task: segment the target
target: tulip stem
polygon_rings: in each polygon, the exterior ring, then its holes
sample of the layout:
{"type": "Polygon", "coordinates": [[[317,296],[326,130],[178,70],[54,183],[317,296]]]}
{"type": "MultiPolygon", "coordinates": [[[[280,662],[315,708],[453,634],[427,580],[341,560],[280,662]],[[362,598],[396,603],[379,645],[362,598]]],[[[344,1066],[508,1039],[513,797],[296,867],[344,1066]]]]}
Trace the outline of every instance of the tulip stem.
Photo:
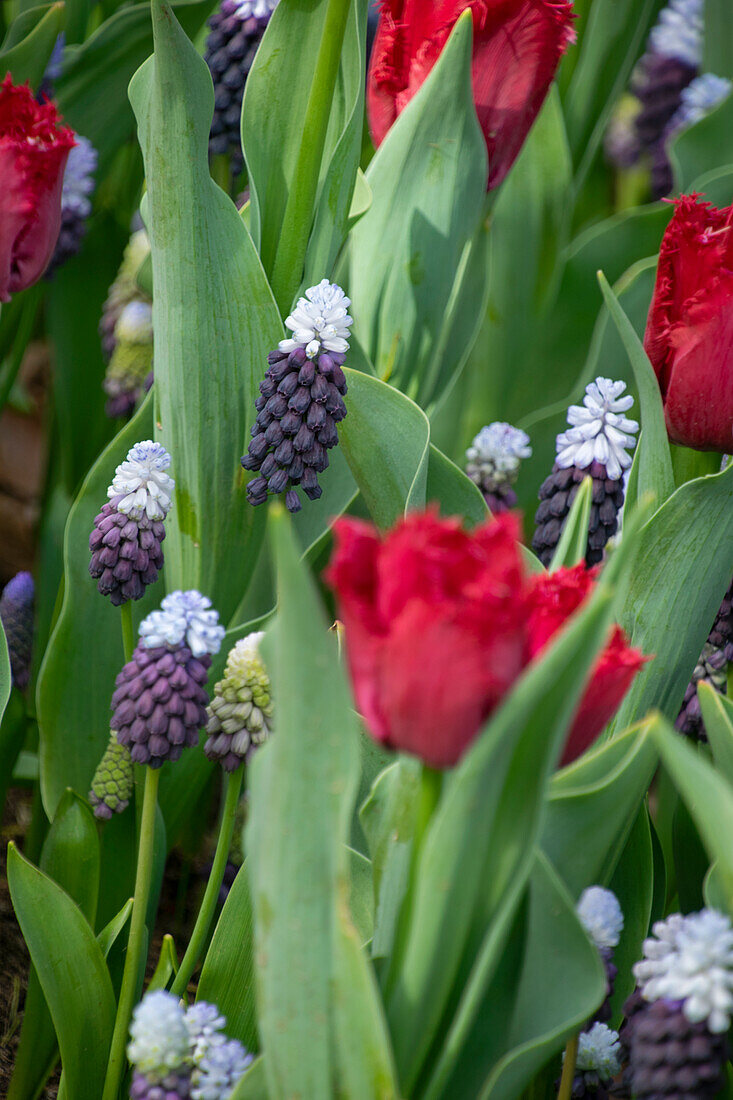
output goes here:
{"type": "Polygon", "coordinates": [[[215,854],[204,896],[189,943],[170,991],[178,997],[183,997],[199,958],[213,919],[231,845],[244,768],[241,766],[228,775],[226,793],[215,854]]]}
{"type": "Polygon", "coordinates": [[[131,601],[125,601],[120,607],[123,648],[125,664],[132,659],[134,648],[134,633],[132,617],[132,606],[131,601]]]}
{"type": "Polygon", "coordinates": [[[571,1100],[576,1068],[579,1040],[579,1035],[576,1033],[568,1042],[566,1047],[562,1073],[557,1100],[571,1100]]]}
{"type": "Polygon", "coordinates": [[[102,1100],[117,1100],[121,1081],[125,1067],[125,1051],[129,1024],[137,994],[145,938],[147,909],[152,876],[157,796],[160,774],[159,770],[148,767],[146,771],[139,839],[138,857],[131,923],[123,974],[102,1100]]]}

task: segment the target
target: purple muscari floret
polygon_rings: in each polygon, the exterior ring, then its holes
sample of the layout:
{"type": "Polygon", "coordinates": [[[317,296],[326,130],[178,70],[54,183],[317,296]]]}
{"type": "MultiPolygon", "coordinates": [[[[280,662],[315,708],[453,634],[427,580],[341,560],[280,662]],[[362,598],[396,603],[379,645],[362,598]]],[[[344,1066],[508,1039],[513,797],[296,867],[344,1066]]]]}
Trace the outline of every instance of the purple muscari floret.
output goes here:
{"type": "Polygon", "coordinates": [[[35,591],[33,579],[29,572],[20,572],[7,583],[0,596],[0,616],[7,641],[13,682],[21,691],[27,687],[30,676],[32,649],[35,591]]]}
{"type": "Polygon", "coordinates": [[[211,1043],[201,1058],[192,1076],[191,1100],[227,1100],[232,1090],[251,1064],[254,1058],[236,1039],[222,1042],[211,1043]]]}
{"type": "Polygon", "coordinates": [[[91,198],[95,188],[94,172],[96,171],[98,158],[97,152],[91,142],[83,136],[76,134],[75,139],[77,143],[70,152],[63,177],[61,205],[62,216],[60,232],[54,252],[46,272],[46,277],[50,277],[59,266],[78,252],[86,232],[86,222],[92,209],[91,198]]]}
{"type": "Polygon", "coordinates": [[[62,31],[57,37],[40,84],[36,98],[41,103],[54,97],[54,85],[61,75],[62,66],[65,43],[65,35],[62,31]]]}
{"type": "Polygon", "coordinates": [[[190,1067],[168,1073],[161,1081],[154,1077],[149,1077],[137,1071],[134,1072],[130,1088],[130,1100],[188,1100],[191,1096],[191,1072],[190,1067]]]}

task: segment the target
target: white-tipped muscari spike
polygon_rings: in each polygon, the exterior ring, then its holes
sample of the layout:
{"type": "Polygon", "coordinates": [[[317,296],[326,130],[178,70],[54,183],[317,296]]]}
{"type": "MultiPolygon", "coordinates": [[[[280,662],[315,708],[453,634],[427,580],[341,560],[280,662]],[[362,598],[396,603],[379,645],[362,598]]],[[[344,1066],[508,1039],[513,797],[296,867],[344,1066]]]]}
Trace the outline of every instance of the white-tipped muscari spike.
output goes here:
{"type": "Polygon", "coordinates": [[[211,608],[211,601],[196,590],[181,591],[177,589],[162,600],[161,609],[150,613],[140,625],[139,631],[142,644],[148,649],[164,645],[174,648],[185,641],[194,657],[218,653],[225,633],[224,627],[219,624],[217,611],[211,608]]]}
{"type": "Polygon", "coordinates": [[[152,307],[150,303],[141,299],[134,299],[125,305],[115,326],[114,334],[117,341],[138,344],[148,344],[153,341],[152,307]]]}
{"type": "Polygon", "coordinates": [[[339,286],[324,279],[318,285],[310,287],[299,300],[292,314],[287,317],[284,325],[293,331],[293,336],[280,342],[279,349],[288,353],[299,347],[305,348],[307,356],[312,359],[323,351],[342,354],[348,351],[350,330],[353,320],[347,312],[351,302],[339,286]]]}
{"type": "Polygon", "coordinates": [[[243,20],[254,16],[255,17],[261,19],[270,15],[277,6],[279,0],[239,0],[236,7],[236,15],[243,20]]]}
{"type": "Polygon", "coordinates": [[[475,437],[466,452],[467,474],[476,483],[488,491],[512,483],[516,477],[522,460],[531,456],[532,450],[529,437],[524,431],[504,422],[494,422],[483,427],[475,437]]]}
{"type": "Polygon", "coordinates": [[[577,905],[576,912],[588,935],[599,949],[617,946],[624,926],[623,912],[614,892],[599,886],[593,886],[584,890],[577,905]]]}
{"type": "Polygon", "coordinates": [[[117,510],[138,521],[146,516],[151,520],[163,520],[170,509],[175,482],[166,472],[171,462],[170,456],[162,445],[151,440],[146,440],[135,444],[128,452],[126,459],[116,468],[113,480],[107,491],[108,498],[121,497],[117,504],[117,510]]]}
{"type": "Polygon", "coordinates": [[[621,1049],[618,1033],[602,1023],[596,1022],[590,1030],[579,1035],[576,1069],[579,1073],[595,1075],[599,1082],[605,1083],[615,1077],[621,1070],[621,1049]]]}
{"type": "Polygon", "coordinates": [[[153,1079],[162,1079],[167,1073],[180,1067],[187,1059],[190,1047],[189,1034],[185,1024],[184,1012],[175,996],[162,990],[147,993],[134,1010],[130,1030],[130,1041],[127,1048],[127,1054],[130,1062],[137,1070],[153,1079]]]}
{"type": "Polygon", "coordinates": [[[702,62],[704,23],[704,0],[671,0],[660,13],[657,22],[650,33],[648,47],[652,53],[666,57],[674,58],[698,69],[702,62]]]}
{"type": "Polygon", "coordinates": [[[632,460],[627,448],[633,448],[639,424],[623,415],[633,404],[633,396],[624,394],[626,383],[599,377],[587,386],[582,406],[570,406],[567,417],[570,428],[557,436],[556,445],[557,454],[556,461],[560,468],[577,467],[581,469],[588,467],[595,461],[606,467],[609,480],[619,480],[623,470],[631,465],[632,460]]]}
{"type": "Polygon", "coordinates": [[[729,918],[716,910],[707,909],[685,916],[675,914],[653,926],[653,936],[643,942],[644,958],[633,967],[634,976],[644,998],[650,1002],[663,998],[682,1002],[682,1013],[693,1023],[703,1022],[711,1033],[719,1034],[728,1030],[733,1012],[733,927],[729,918]]]}

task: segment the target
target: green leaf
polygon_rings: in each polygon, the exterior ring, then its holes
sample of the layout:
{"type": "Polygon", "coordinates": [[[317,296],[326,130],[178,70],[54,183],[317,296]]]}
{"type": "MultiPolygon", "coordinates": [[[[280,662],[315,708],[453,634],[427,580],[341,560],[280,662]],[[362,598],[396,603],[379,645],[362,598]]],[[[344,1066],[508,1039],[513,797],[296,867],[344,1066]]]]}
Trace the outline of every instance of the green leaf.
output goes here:
{"type": "Polygon", "coordinates": [[[8,880],[14,908],[54,1022],[68,1094],[76,1100],[99,1100],[102,1092],[115,1013],[115,1004],[110,977],[100,948],[88,923],[81,912],[64,890],[26,860],[11,843],[8,853],[8,880]]]}
{"type": "MultiPolygon", "coordinates": [[[[678,134],[670,143],[668,150],[675,180],[675,191],[688,192],[692,189],[692,183],[705,173],[714,171],[724,165],[729,166],[733,160],[733,141],[730,136],[733,123],[733,96],[729,95],[726,100],[691,127],[678,134]]],[[[732,75],[713,70],[719,75],[732,75]]],[[[730,197],[729,188],[726,203],[730,197]]]]}
{"type": "Polygon", "coordinates": [[[726,900],[726,910],[733,916],[733,851],[730,844],[733,827],[733,788],[702,755],[695,751],[660,715],[653,722],[651,732],[657,744],[664,765],[687,806],[711,861],[715,862],[726,900]]]}
{"type": "Polygon", "coordinates": [[[428,459],[427,481],[425,493],[426,501],[432,503],[437,502],[440,506],[441,514],[448,516],[461,516],[473,525],[486,521],[490,514],[483,496],[477,486],[466,474],[431,443],[429,448],[428,459]]]}
{"type": "Polygon", "coordinates": [[[593,482],[591,477],[585,477],[579,488],[565,522],[562,533],[551,562],[549,571],[553,572],[561,568],[572,566],[585,559],[588,539],[588,527],[592,500],[593,482]]]}
{"type": "Polygon", "coordinates": [[[614,728],[620,729],[653,707],[661,709],[672,721],[676,718],[683,695],[733,572],[733,467],[720,474],[692,481],[678,488],[642,529],[633,574],[619,620],[635,647],[653,657],[637,675],[616,716],[614,728]]]}
{"type": "Polygon", "coordinates": [[[597,883],[608,884],[656,765],[657,753],[649,735],[649,723],[645,722],[632,727],[603,744],[595,746],[553,777],[550,784],[541,844],[543,850],[565,882],[571,894],[577,898],[584,888],[597,883]]]}
{"type": "Polygon", "coordinates": [[[678,903],[679,910],[684,913],[696,911],[703,907],[703,883],[710,866],[710,861],[707,855],[694,822],[683,800],[679,800],[674,813],[672,834],[678,903]]]}
{"type": "Polygon", "coordinates": [[[729,78],[733,78],[733,30],[731,26],[730,11],[725,0],[706,0],[705,7],[703,63],[700,71],[712,73],[729,78]]]}
{"type": "Polygon", "coordinates": [[[118,937],[130,918],[134,900],[130,898],[115,916],[97,935],[97,941],[105,959],[118,937]]]}
{"type": "Polygon", "coordinates": [[[374,900],[371,861],[361,853],[348,846],[349,864],[349,909],[354,924],[359,936],[360,945],[366,945],[372,938],[374,927],[374,900]]]}
{"type": "Polygon", "coordinates": [[[257,754],[251,768],[250,815],[245,836],[254,916],[259,1030],[265,1050],[268,1091],[273,1099],[292,1095],[329,1096],[332,1090],[356,1097],[387,1097],[395,1094],[387,1035],[373,978],[349,916],[347,838],[358,781],[358,725],[333,637],[328,633],[313,583],[299,558],[292,531],[280,506],[271,507],[271,532],[278,579],[279,618],[268,636],[268,662],[278,700],[277,733],[257,754]]]}
{"type": "Polygon", "coordinates": [[[641,342],[602,272],[598,272],[598,277],[604,300],[622,340],[633,369],[641,407],[641,422],[644,430],[638,446],[637,496],[651,492],[658,507],[666,501],[674,490],[674,478],[661,394],[655,374],[641,342]]]}
{"type": "Polygon", "coordinates": [[[155,388],[157,434],[172,457],[172,471],[176,479],[175,505],[167,521],[166,578],[169,588],[197,588],[211,598],[225,623],[240,602],[255,564],[264,527],[264,513],[247,502],[239,459],[245,448],[255,413],[254,402],[269,352],[283,335],[279,315],[251,238],[234,205],[209,177],[207,148],[214,99],[210,73],[164,2],[153,3],[155,53],[132,79],[129,95],[137,118],[147,178],[147,211],[155,289],[153,320],[156,335],[155,388]],[[236,555],[224,550],[237,542],[236,555]]]}
{"type": "Polygon", "coordinates": [[[442,365],[431,360],[447,318],[449,325],[455,279],[464,259],[464,251],[476,233],[484,204],[487,174],[486,147],[475,115],[470,76],[472,32],[470,16],[466,13],[458,22],[429,76],[389,131],[365,173],[373,195],[371,207],[350,233],[348,285],[353,304],[354,330],[376,368],[377,374],[423,403],[434,396],[442,365]]]}
{"type": "Polygon", "coordinates": [[[624,917],[624,924],[619,943],[613,951],[613,960],[618,972],[611,1001],[613,1026],[617,1028],[621,1021],[623,1004],[634,988],[635,984],[631,967],[642,957],[642,943],[648,934],[651,919],[655,882],[651,824],[646,806],[642,804],[635,818],[626,842],[608,886],[618,898],[624,917]]]}
{"type": "Polygon", "coordinates": [[[706,733],[713,755],[716,767],[729,783],[733,784],[733,702],[717,691],[708,682],[702,681],[698,684],[697,692],[706,733]]]}
{"type": "Polygon", "coordinates": [[[0,78],[9,72],[15,84],[29,82],[33,90],[39,87],[58,35],[63,30],[65,14],[63,1],[31,8],[17,16],[11,25],[0,49],[0,78]]]}
{"type": "Polygon", "coordinates": [[[161,949],[155,971],[147,986],[147,992],[162,989],[166,989],[171,979],[178,971],[178,960],[173,937],[169,934],[164,934],[161,949]]]}
{"type": "Polygon", "coordinates": [[[228,1100],[270,1100],[270,1094],[268,1093],[264,1059],[261,1057],[256,1059],[248,1070],[240,1080],[228,1100]]]}

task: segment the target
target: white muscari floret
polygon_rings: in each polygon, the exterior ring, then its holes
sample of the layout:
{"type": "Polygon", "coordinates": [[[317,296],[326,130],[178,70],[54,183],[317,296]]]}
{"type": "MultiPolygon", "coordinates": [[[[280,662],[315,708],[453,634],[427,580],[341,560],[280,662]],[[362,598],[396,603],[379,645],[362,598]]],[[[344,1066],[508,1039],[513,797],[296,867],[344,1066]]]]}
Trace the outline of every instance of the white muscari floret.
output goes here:
{"type": "Polygon", "coordinates": [[[169,1072],[182,1066],[188,1057],[190,1046],[189,1034],[178,998],[162,990],[147,993],[134,1010],[130,1030],[130,1041],[127,1048],[127,1054],[130,1062],[137,1070],[153,1079],[162,1079],[169,1072]]]}
{"type": "Polygon", "coordinates": [[[634,966],[634,976],[644,998],[649,1001],[664,999],[683,1002],[682,1012],[692,1023],[705,1022],[708,1031],[718,1034],[728,1030],[733,1012],[733,927],[728,917],[715,910],[708,909],[686,916],[676,914],[653,926],[653,936],[643,942],[644,958],[634,966]]]}
{"type": "Polygon", "coordinates": [[[130,449],[125,460],[117,468],[112,482],[107,492],[108,498],[122,497],[117,504],[117,510],[136,520],[141,520],[145,515],[151,520],[163,520],[170,509],[175,482],[166,472],[170,464],[171,457],[161,444],[148,440],[137,443],[130,449]]]}
{"type": "Polygon", "coordinates": [[[504,422],[495,422],[483,427],[475,437],[466,452],[467,472],[469,477],[487,491],[512,483],[516,478],[522,459],[530,457],[532,453],[529,437],[524,431],[504,422]]]}
{"type": "Polygon", "coordinates": [[[98,157],[96,149],[86,137],[75,133],[74,137],[77,144],[70,151],[64,173],[62,185],[61,208],[65,214],[71,213],[80,218],[87,218],[91,211],[90,196],[96,187],[93,175],[97,167],[98,157]]]}
{"type": "Polygon", "coordinates": [[[233,1089],[252,1062],[253,1058],[237,1040],[230,1040],[210,1045],[194,1070],[191,1080],[191,1100],[228,1100],[233,1089]]]}
{"type": "Polygon", "coordinates": [[[657,22],[649,35],[649,50],[655,54],[676,59],[698,69],[702,61],[704,0],[672,0],[660,13],[657,22]]]}
{"type": "Polygon", "coordinates": [[[272,13],[278,4],[278,0],[239,0],[236,6],[236,12],[237,16],[244,20],[253,16],[260,19],[267,17],[272,13]]]}
{"type": "Polygon", "coordinates": [[[589,936],[599,949],[615,947],[618,943],[624,926],[623,912],[614,892],[599,886],[592,886],[583,891],[576,909],[578,917],[589,936]]]}
{"type": "Polygon", "coordinates": [[[618,1033],[602,1023],[596,1022],[589,1031],[580,1034],[579,1039],[576,1066],[577,1071],[586,1075],[586,1083],[607,1083],[621,1071],[621,1051],[618,1033]],[[589,1080],[588,1075],[593,1075],[597,1081],[589,1080]]]}
{"type": "Polygon", "coordinates": [[[279,347],[281,351],[290,352],[299,347],[305,348],[308,358],[314,358],[322,351],[344,354],[348,349],[350,330],[353,320],[348,313],[350,300],[339,286],[324,279],[319,284],[306,290],[305,297],[300,298],[292,314],[287,317],[285,324],[293,332],[293,336],[280,342],[279,347]]]}
{"type": "Polygon", "coordinates": [[[693,125],[726,99],[733,88],[731,80],[709,73],[694,78],[680,93],[680,105],[668,125],[666,134],[668,138],[693,125]]]}
{"type": "Polygon", "coordinates": [[[124,307],[117,321],[114,331],[115,339],[119,342],[123,341],[128,343],[143,344],[149,344],[153,341],[152,307],[150,303],[141,299],[134,299],[124,307]]]}
{"type": "Polygon", "coordinates": [[[623,415],[633,404],[633,396],[624,395],[626,383],[599,377],[587,386],[582,406],[570,406],[567,417],[570,428],[557,436],[556,445],[557,452],[556,463],[561,468],[575,466],[581,469],[588,467],[595,461],[605,465],[608,479],[618,480],[632,460],[626,448],[633,448],[639,424],[623,415]]]}
{"type": "Polygon", "coordinates": [[[211,1045],[224,1042],[224,1037],[221,1033],[226,1024],[226,1018],[220,1015],[217,1006],[204,1001],[200,1001],[189,1007],[185,1013],[185,1023],[189,1037],[191,1056],[194,1064],[198,1064],[204,1056],[211,1045]]]}
{"type": "Polygon", "coordinates": [[[166,645],[174,648],[185,641],[194,657],[218,653],[225,633],[224,627],[219,624],[217,611],[211,608],[211,601],[196,590],[181,591],[177,589],[162,600],[161,609],[150,613],[140,624],[139,631],[142,644],[148,649],[166,645]]]}

